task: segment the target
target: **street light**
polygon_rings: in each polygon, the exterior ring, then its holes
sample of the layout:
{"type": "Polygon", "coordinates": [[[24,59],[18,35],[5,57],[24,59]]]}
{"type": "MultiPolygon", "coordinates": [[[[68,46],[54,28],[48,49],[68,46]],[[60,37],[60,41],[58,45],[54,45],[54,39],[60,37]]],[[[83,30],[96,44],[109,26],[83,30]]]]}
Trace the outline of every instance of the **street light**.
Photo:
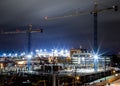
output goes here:
{"type": "Polygon", "coordinates": [[[75,65],[75,73],[74,82],[74,86],[76,86],[76,81],[78,81],[80,79],[78,75],[77,77],[77,67],[75,65]]]}
{"type": "Polygon", "coordinates": [[[38,53],[39,51],[40,50],[36,49],[35,52],[38,53]]]}
{"type": "Polygon", "coordinates": [[[77,81],[78,80],[81,78],[78,76],[75,77],[77,81]]]}
{"type": "Polygon", "coordinates": [[[5,57],[8,55],[5,53],[4,52],[2,56],[5,57]]]}
{"type": "Polygon", "coordinates": [[[77,86],[78,81],[79,83],[80,77],[79,76],[75,76],[74,81],[74,86],[77,86]]]}

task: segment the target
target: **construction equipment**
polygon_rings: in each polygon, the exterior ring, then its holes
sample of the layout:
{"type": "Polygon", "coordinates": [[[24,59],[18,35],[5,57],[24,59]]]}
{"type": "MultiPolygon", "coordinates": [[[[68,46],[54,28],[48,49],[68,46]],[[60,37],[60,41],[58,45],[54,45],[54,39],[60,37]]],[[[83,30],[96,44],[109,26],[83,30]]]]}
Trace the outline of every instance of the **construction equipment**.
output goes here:
{"type": "Polygon", "coordinates": [[[39,80],[35,86],[46,86],[46,80],[39,80]]]}
{"type": "Polygon", "coordinates": [[[26,30],[21,30],[17,29],[14,31],[3,31],[2,29],[0,34],[17,34],[24,33],[28,34],[28,53],[30,53],[31,49],[31,33],[42,33],[43,31],[43,29],[32,29],[32,24],[28,24],[28,29],[26,30]]]}
{"type": "Polygon", "coordinates": [[[44,19],[47,20],[53,20],[58,19],[71,17],[76,16],[85,15],[89,14],[93,14],[94,18],[94,48],[93,48],[95,53],[97,53],[98,45],[97,41],[98,41],[97,33],[98,35],[97,27],[97,23],[98,19],[97,21],[98,13],[101,12],[114,9],[116,12],[118,9],[118,7],[116,6],[114,6],[102,9],[98,9],[98,5],[95,1],[94,6],[94,7],[93,11],[85,12],[76,12],[73,14],[66,15],[62,16],[53,17],[49,17],[45,16],[44,19]]]}
{"type": "MultiPolygon", "coordinates": [[[[102,9],[98,9],[98,5],[95,1],[94,6],[94,7],[93,11],[85,12],[76,12],[73,14],[66,15],[62,16],[52,17],[46,17],[48,16],[44,17],[46,21],[47,20],[52,20],[57,19],[70,17],[83,15],[92,14],[93,14],[94,20],[94,41],[93,50],[94,54],[97,54],[98,52],[98,29],[97,31],[98,27],[98,22],[97,17],[98,19],[98,13],[101,12],[110,10],[114,9],[116,12],[118,9],[118,7],[117,6],[113,6],[106,8],[102,9]]],[[[95,67],[95,71],[96,70],[99,68],[95,67]]],[[[97,65],[97,63],[96,61],[94,65],[97,65]]]]}
{"type": "MultiPolygon", "coordinates": [[[[42,33],[43,31],[43,29],[32,29],[32,24],[28,24],[28,30],[21,30],[17,29],[16,31],[3,31],[2,29],[1,34],[13,34],[26,33],[28,36],[28,50],[27,54],[31,54],[31,33],[42,33]]],[[[30,69],[29,66],[30,68],[29,64],[30,66],[30,61],[28,59],[28,70],[30,69]]]]}

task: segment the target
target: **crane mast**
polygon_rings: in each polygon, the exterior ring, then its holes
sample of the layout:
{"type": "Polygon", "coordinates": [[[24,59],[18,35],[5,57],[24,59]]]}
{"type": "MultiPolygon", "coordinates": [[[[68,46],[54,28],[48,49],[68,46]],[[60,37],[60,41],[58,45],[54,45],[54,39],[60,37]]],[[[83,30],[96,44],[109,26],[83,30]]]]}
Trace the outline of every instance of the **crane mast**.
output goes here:
{"type": "MultiPolygon", "coordinates": [[[[26,33],[28,37],[28,44],[27,42],[28,46],[27,48],[28,48],[27,54],[30,55],[31,53],[31,33],[39,33],[37,32],[42,33],[43,31],[43,29],[37,29],[33,30],[32,28],[32,24],[28,24],[28,29],[27,30],[23,30],[9,31],[3,31],[2,29],[1,34],[15,34],[26,33]]],[[[30,69],[30,58],[28,58],[28,72],[30,69]]]]}
{"type": "Polygon", "coordinates": [[[43,31],[43,29],[32,29],[32,24],[28,24],[28,26],[27,30],[20,30],[18,29],[14,31],[5,31],[1,30],[0,34],[15,34],[26,33],[28,38],[28,42],[27,45],[28,43],[28,47],[27,50],[28,48],[28,53],[32,52],[31,51],[31,33],[42,33],[43,31]]]}
{"type": "Polygon", "coordinates": [[[98,17],[97,8],[97,3],[95,3],[93,16],[94,16],[94,47],[93,48],[95,53],[97,53],[98,47],[98,22],[97,15],[98,17]]]}
{"type": "Polygon", "coordinates": [[[27,30],[28,38],[28,53],[32,52],[31,51],[31,35],[32,25],[30,23],[28,26],[28,32],[27,30]]]}
{"type": "MultiPolygon", "coordinates": [[[[93,35],[93,41],[94,39],[93,44],[93,52],[94,54],[98,54],[98,13],[101,12],[110,10],[114,9],[116,12],[118,9],[118,7],[116,6],[114,6],[102,9],[98,9],[98,5],[95,1],[94,6],[94,7],[93,11],[85,12],[78,12],[74,14],[64,15],[64,16],[50,17],[45,17],[46,20],[52,20],[57,19],[70,17],[75,16],[85,15],[88,14],[92,14],[94,18],[93,21],[93,25],[94,23],[93,28],[93,32],[94,30],[93,35]]],[[[98,69],[98,61],[94,59],[94,70],[97,71],[98,69]]]]}

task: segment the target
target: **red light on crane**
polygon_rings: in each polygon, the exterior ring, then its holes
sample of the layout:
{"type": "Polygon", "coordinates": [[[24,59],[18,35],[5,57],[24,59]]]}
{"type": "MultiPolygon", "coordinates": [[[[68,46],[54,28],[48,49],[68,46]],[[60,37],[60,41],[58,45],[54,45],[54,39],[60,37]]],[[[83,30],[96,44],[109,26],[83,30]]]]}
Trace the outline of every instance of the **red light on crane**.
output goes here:
{"type": "Polygon", "coordinates": [[[18,29],[16,29],[16,32],[20,32],[20,30],[18,29]]]}
{"type": "Polygon", "coordinates": [[[45,16],[44,19],[47,20],[48,18],[48,16],[45,16]]]}

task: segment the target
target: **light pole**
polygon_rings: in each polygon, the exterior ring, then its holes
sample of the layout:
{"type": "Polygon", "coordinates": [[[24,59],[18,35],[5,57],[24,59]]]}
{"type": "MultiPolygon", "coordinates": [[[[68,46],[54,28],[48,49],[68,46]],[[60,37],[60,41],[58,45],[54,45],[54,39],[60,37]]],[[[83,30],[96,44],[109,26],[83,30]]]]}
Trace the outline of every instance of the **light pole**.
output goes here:
{"type": "Polygon", "coordinates": [[[75,67],[75,71],[74,82],[74,86],[76,86],[76,78],[75,80],[76,74],[76,64],[75,67]]]}
{"type": "Polygon", "coordinates": [[[77,76],[77,67],[75,65],[75,71],[74,82],[74,86],[78,86],[76,85],[77,83],[76,80],[77,82],[80,78],[81,77],[77,76]]]}
{"type": "Polygon", "coordinates": [[[106,80],[106,57],[104,57],[104,61],[105,59],[104,63],[105,67],[104,65],[105,71],[105,82],[106,80]]]}
{"type": "MultiPolygon", "coordinates": [[[[0,34],[15,34],[26,33],[28,37],[28,49],[27,54],[30,55],[31,49],[31,33],[39,33],[37,32],[42,33],[43,31],[43,29],[32,29],[32,24],[28,24],[28,29],[26,30],[18,30],[18,29],[14,31],[10,31],[8,32],[9,31],[5,32],[2,30],[2,32],[0,34]]],[[[30,66],[30,60],[28,60],[28,70],[30,66]]]]}
{"type": "Polygon", "coordinates": [[[28,65],[28,71],[32,70],[31,69],[30,64],[31,66],[30,61],[32,57],[32,56],[33,55],[29,54],[25,57],[27,57],[28,65]]]}
{"type": "Polygon", "coordinates": [[[98,70],[98,55],[96,53],[93,57],[94,61],[94,71],[97,72],[98,70]]]}

